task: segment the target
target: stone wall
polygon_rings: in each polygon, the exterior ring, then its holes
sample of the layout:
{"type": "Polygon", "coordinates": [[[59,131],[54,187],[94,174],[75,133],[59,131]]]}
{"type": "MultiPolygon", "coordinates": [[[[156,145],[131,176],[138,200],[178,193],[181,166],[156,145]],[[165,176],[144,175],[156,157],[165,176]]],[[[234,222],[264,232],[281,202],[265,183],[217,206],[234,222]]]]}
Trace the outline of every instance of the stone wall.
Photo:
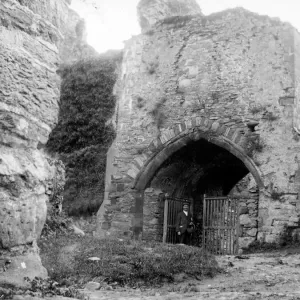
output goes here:
{"type": "Polygon", "coordinates": [[[299,137],[294,132],[292,115],[299,97],[296,84],[299,67],[297,63],[299,54],[294,45],[299,38],[297,31],[288,24],[238,8],[204,17],[200,15],[168,18],[161,20],[142,35],[137,36],[126,42],[124,58],[118,84],[117,138],[108,154],[108,169],[106,185],[106,199],[99,212],[99,233],[123,234],[121,228],[114,230],[114,218],[108,222],[104,221],[105,211],[110,208],[111,198],[117,199],[124,212],[113,211],[134,233],[141,232],[143,223],[143,190],[151,180],[144,174],[154,174],[175,148],[179,149],[194,139],[203,138],[218,144],[226,148],[243,161],[256,180],[260,191],[259,196],[258,239],[270,242],[279,240],[281,227],[278,222],[297,226],[299,219],[298,205],[299,181],[298,161],[299,137]]]}
{"type": "Polygon", "coordinates": [[[142,239],[155,241],[162,242],[163,234],[164,212],[164,206],[165,194],[160,189],[149,188],[145,190],[144,203],[144,208],[143,212],[144,216],[144,225],[142,239]]]}
{"type": "Polygon", "coordinates": [[[46,271],[41,265],[35,240],[39,237],[45,221],[47,208],[46,204],[52,192],[52,179],[55,173],[55,167],[44,150],[49,134],[57,120],[59,105],[59,78],[56,72],[60,61],[58,47],[62,38],[61,30],[65,23],[68,9],[67,0],[32,0],[28,1],[2,0],[0,4],[0,80],[1,84],[0,93],[0,236],[0,247],[1,259],[11,260],[10,268],[0,274],[0,283],[6,282],[19,285],[25,285],[23,277],[46,276],[46,271]]]}
{"type": "Polygon", "coordinates": [[[248,173],[243,179],[239,181],[231,191],[230,195],[239,199],[239,248],[243,250],[249,247],[253,242],[257,240],[258,226],[258,211],[259,193],[257,185],[252,175],[248,173]]]}

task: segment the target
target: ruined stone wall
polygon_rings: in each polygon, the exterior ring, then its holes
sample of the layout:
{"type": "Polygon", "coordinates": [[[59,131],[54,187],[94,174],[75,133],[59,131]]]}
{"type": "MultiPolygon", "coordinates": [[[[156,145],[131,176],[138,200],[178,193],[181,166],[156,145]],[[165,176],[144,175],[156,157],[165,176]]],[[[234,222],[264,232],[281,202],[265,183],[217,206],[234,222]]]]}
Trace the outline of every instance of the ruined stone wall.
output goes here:
{"type": "Polygon", "coordinates": [[[7,271],[0,274],[0,282],[7,282],[20,285],[24,285],[23,276],[46,276],[46,271],[42,267],[37,253],[36,240],[39,236],[43,227],[46,216],[46,204],[51,194],[51,182],[55,172],[55,167],[43,149],[49,134],[57,120],[59,104],[59,77],[56,72],[60,61],[58,47],[62,37],[61,29],[65,24],[68,8],[66,0],[32,0],[28,1],[2,0],[0,4],[0,83],[0,186],[0,247],[1,259],[7,259],[11,257],[12,262],[7,271]]]}
{"type": "Polygon", "coordinates": [[[229,194],[230,196],[237,197],[239,200],[239,248],[244,249],[248,248],[257,238],[258,230],[258,212],[259,196],[259,192],[258,187],[252,175],[248,174],[241,180],[236,184],[229,194]]]}
{"type": "Polygon", "coordinates": [[[155,241],[162,242],[163,234],[164,212],[165,193],[164,193],[159,189],[151,188],[145,189],[144,204],[144,211],[143,209],[144,217],[144,225],[142,237],[143,239],[155,241]]]}
{"type": "Polygon", "coordinates": [[[122,226],[114,227],[114,216],[118,215],[118,220],[132,230],[142,225],[142,211],[137,210],[138,206],[143,206],[142,193],[131,189],[134,181],[153,155],[171,141],[174,136],[182,134],[190,128],[203,124],[208,131],[217,127],[227,128],[222,134],[235,143],[245,144],[244,153],[259,173],[262,181],[259,203],[259,240],[275,241],[278,237],[280,230],[276,220],[295,227],[298,222],[298,213],[295,207],[297,202],[298,188],[297,181],[299,140],[294,134],[291,115],[295,107],[295,77],[300,67],[296,64],[298,52],[294,51],[295,40],[298,34],[290,25],[240,9],[234,9],[209,16],[173,17],[162,20],[144,34],[133,38],[126,45],[122,70],[119,81],[117,137],[108,155],[110,163],[107,186],[108,197],[99,212],[100,225],[112,232],[122,234],[122,226]],[[106,207],[109,207],[111,196],[116,205],[122,205],[122,213],[114,211],[110,220],[102,222],[106,207]],[[251,154],[246,152],[250,134],[260,138],[260,142],[255,143],[251,154]]]}

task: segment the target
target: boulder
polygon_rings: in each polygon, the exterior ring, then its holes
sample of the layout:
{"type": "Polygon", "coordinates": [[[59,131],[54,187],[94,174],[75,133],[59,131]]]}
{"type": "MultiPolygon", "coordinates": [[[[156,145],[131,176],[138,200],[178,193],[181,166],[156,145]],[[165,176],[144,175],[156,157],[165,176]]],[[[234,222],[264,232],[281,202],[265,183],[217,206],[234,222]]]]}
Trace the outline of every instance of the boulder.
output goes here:
{"type": "Polygon", "coordinates": [[[23,279],[27,277],[32,280],[36,277],[47,278],[47,270],[43,267],[39,256],[37,252],[32,250],[24,254],[20,254],[14,257],[10,258],[11,262],[7,268],[3,269],[0,273],[0,285],[6,286],[4,284],[12,285],[18,287],[28,287],[29,283],[23,279]]]}

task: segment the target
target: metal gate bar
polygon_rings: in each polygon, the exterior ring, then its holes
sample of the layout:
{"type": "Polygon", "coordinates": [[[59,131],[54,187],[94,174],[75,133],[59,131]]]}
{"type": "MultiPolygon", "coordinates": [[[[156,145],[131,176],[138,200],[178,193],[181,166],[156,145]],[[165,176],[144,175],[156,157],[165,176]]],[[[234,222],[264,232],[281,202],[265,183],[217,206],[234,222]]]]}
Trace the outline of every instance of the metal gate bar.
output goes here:
{"type": "Polygon", "coordinates": [[[174,244],[177,243],[176,224],[176,218],[179,212],[181,212],[183,204],[186,203],[190,204],[190,200],[186,199],[175,198],[171,197],[173,198],[168,198],[165,200],[164,211],[164,216],[163,237],[163,242],[166,243],[170,243],[174,244]]]}
{"type": "Polygon", "coordinates": [[[226,254],[236,254],[238,250],[238,245],[239,207],[239,203],[238,199],[229,197],[206,197],[204,194],[203,211],[203,248],[212,253],[221,255],[226,254]]]}

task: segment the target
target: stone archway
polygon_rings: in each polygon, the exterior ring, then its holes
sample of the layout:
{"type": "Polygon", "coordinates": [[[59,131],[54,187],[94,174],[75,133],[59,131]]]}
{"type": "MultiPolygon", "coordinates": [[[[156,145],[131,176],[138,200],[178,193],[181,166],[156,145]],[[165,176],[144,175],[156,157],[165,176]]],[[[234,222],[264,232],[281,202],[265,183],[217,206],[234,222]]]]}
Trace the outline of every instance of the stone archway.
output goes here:
{"type": "Polygon", "coordinates": [[[147,149],[143,154],[136,157],[129,170],[127,173],[133,180],[132,188],[133,188],[139,191],[145,189],[149,180],[153,175],[159,166],[171,155],[192,141],[198,140],[202,138],[227,150],[241,160],[253,175],[259,187],[263,187],[260,171],[251,158],[247,155],[247,145],[249,138],[257,137],[257,134],[249,132],[244,132],[248,129],[242,128],[244,129],[223,125],[217,121],[213,121],[207,118],[201,117],[197,117],[178,124],[166,130],[156,139],[152,141],[147,149]]]}
{"type": "MultiPolygon", "coordinates": [[[[233,130],[229,127],[223,126],[220,123],[198,118],[198,120],[193,120],[191,122],[176,125],[174,129],[169,130],[163,133],[163,135],[151,143],[150,148],[154,150],[152,156],[147,160],[145,160],[146,156],[145,153],[134,160],[141,167],[139,171],[136,175],[132,184],[132,187],[136,194],[135,211],[135,224],[138,224],[134,231],[138,234],[144,231],[145,223],[147,227],[149,220],[145,220],[145,214],[144,210],[150,196],[148,189],[145,197],[145,191],[154,176],[164,163],[167,160],[173,155],[182,149],[188,147],[190,144],[200,140],[204,140],[211,144],[221,148],[228,152],[238,160],[240,160],[247,170],[254,178],[259,189],[264,187],[259,170],[253,161],[248,155],[247,150],[247,142],[250,134],[240,130],[233,130]],[[197,125],[192,127],[193,122],[197,125]]],[[[133,176],[136,173],[138,166],[136,164],[127,172],[133,176]]],[[[248,202],[243,198],[244,209],[247,209],[248,202]]],[[[243,238],[246,244],[254,238],[243,238]]],[[[159,193],[155,192],[153,197],[158,197],[159,193]]],[[[250,222],[248,215],[243,218],[250,222]]],[[[249,202],[253,201],[250,196],[249,202]]],[[[250,229],[248,227],[245,232],[250,229]]],[[[256,203],[259,202],[257,198],[256,203]]]]}
{"type": "Polygon", "coordinates": [[[164,130],[160,136],[153,140],[143,153],[133,158],[131,163],[126,165],[126,176],[121,177],[115,173],[107,173],[107,178],[111,181],[106,184],[107,200],[103,204],[98,213],[99,228],[103,229],[107,232],[113,232],[117,234],[122,231],[125,225],[124,234],[128,235],[131,230],[135,236],[139,236],[143,231],[143,212],[144,192],[152,178],[160,167],[168,158],[181,149],[194,142],[200,140],[206,140],[211,144],[226,150],[243,163],[253,176],[259,188],[263,187],[260,171],[248,154],[247,149],[250,140],[259,137],[246,127],[238,129],[235,125],[227,126],[218,121],[213,121],[207,118],[201,117],[197,117],[175,125],[171,128],[164,130]],[[113,210],[115,206],[122,205],[122,211],[127,203],[131,203],[130,208],[126,215],[127,220],[131,219],[131,224],[120,221],[122,217],[120,212],[113,210]],[[118,221],[114,221],[112,215],[117,217],[118,221]]]}

